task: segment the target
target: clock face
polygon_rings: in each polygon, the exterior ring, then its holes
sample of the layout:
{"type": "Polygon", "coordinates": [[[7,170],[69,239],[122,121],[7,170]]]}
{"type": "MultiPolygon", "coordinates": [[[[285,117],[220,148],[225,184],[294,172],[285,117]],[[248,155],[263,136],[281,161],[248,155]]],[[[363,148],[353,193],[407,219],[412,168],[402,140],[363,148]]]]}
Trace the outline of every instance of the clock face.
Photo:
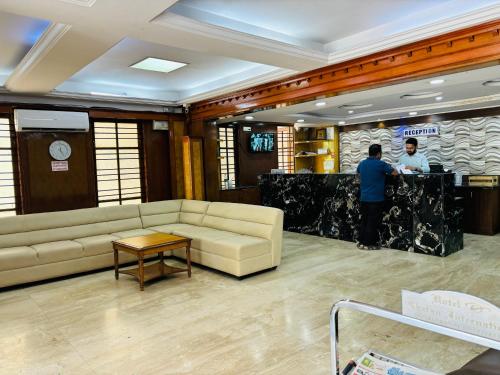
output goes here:
{"type": "Polygon", "coordinates": [[[71,153],[71,146],[65,141],[61,140],[57,140],[53,142],[52,142],[49,147],[49,152],[52,158],[56,160],[66,160],[70,157],[71,153]]]}

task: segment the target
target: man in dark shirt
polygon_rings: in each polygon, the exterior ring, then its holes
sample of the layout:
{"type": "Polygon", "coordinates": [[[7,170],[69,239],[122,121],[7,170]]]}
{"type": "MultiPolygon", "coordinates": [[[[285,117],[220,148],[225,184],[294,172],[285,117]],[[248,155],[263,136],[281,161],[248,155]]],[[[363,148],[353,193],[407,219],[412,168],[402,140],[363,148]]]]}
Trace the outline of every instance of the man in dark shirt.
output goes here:
{"type": "Polygon", "coordinates": [[[397,171],[387,163],[380,160],[382,155],[382,147],[378,144],[374,144],[369,147],[369,157],[361,162],[358,166],[357,171],[360,175],[361,205],[361,224],[359,236],[358,248],[366,250],[375,250],[380,248],[378,241],[378,230],[382,221],[385,185],[385,177],[390,174],[397,175],[397,171]]]}

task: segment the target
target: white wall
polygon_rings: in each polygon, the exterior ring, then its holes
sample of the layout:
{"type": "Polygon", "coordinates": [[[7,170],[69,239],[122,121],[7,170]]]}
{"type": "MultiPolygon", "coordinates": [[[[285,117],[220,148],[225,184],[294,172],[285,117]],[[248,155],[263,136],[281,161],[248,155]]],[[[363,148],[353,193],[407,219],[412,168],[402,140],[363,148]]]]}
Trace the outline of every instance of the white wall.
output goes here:
{"type": "Polygon", "coordinates": [[[405,127],[401,126],[383,129],[375,129],[344,132],[340,134],[340,164],[342,172],[356,168],[359,162],[368,156],[368,148],[370,144],[377,143],[382,145],[384,160],[392,164],[397,162],[404,152],[404,144],[405,140],[402,135],[404,129],[413,128],[422,128],[438,126],[441,135],[432,137],[417,137],[419,144],[419,151],[426,155],[430,163],[442,163],[444,167],[463,174],[500,174],[500,116],[490,117],[437,122],[439,123],[420,124],[405,127]]]}

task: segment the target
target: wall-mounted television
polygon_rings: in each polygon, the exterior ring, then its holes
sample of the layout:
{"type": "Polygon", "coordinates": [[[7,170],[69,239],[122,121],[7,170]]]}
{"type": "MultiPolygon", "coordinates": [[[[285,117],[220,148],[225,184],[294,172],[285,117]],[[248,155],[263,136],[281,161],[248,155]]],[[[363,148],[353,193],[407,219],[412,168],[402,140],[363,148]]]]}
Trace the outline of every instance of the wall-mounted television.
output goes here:
{"type": "Polygon", "coordinates": [[[275,143],[274,137],[274,133],[250,133],[250,141],[249,148],[251,152],[270,152],[274,151],[275,143]]]}

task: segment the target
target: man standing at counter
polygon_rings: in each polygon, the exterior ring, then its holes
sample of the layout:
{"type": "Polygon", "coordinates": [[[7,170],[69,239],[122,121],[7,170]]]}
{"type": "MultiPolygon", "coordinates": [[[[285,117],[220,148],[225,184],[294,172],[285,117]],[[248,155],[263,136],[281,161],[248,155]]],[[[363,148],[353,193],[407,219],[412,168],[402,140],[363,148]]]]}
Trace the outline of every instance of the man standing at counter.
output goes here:
{"type": "Polygon", "coordinates": [[[387,174],[398,175],[398,172],[387,163],[381,160],[382,152],[382,147],[378,144],[374,144],[369,147],[369,157],[361,162],[357,167],[357,171],[360,175],[360,185],[361,195],[360,199],[361,205],[361,224],[357,248],[365,250],[376,250],[380,248],[379,244],[378,231],[381,224],[384,204],[385,180],[387,174]]]}
{"type": "Polygon", "coordinates": [[[399,161],[399,165],[404,165],[406,169],[416,172],[424,173],[428,173],[430,170],[429,164],[427,158],[422,154],[417,151],[418,142],[416,138],[408,138],[406,142],[406,153],[408,154],[402,156],[399,161]]]}

